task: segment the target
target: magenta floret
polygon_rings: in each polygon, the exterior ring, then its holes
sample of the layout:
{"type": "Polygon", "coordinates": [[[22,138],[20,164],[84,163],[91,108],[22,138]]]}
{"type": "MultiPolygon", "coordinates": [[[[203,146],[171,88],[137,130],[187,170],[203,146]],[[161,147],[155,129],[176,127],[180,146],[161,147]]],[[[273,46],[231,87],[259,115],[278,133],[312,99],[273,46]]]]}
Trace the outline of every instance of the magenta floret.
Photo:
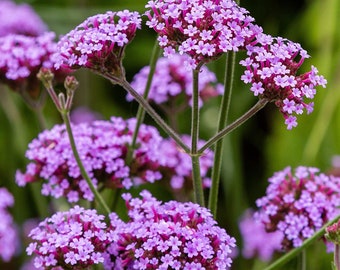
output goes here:
{"type": "Polygon", "coordinates": [[[253,214],[253,210],[248,209],[244,214],[240,220],[239,227],[243,241],[242,255],[246,258],[259,257],[263,261],[270,261],[275,253],[282,251],[281,245],[283,237],[282,231],[271,232],[267,232],[263,223],[258,220],[254,219],[253,214]],[[265,238],[265,244],[263,243],[265,238]]]}
{"type": "Polygon", "coordinates": [[[11,1],[6,0],[2,0],[0,3],[0,36],[5,36],[9,34],[16,34],[28,36],[38,36],[42,34],[47,31],[47,27],[45,24],[32,8],[29,4],[17,4],[11,1]]]}
{"type": "Polygon", "coordinates": [[[277,172],[269,179],[269,185],[266,191],[266,195],[255,202],[260,209],[255,214],[256,219],[263,223],[268,232],[279,231],[283,233],[282,248],[288,250],[300,246],[304,240],[310,237],[326,223],[339,214],[340,196],[340,178],[319,173],[319,169],[311,167],[307,167],[299,166],[292,172],[290,167],[285,168],[283,171],[277,172]]]}
{"type": "MultiPolygon", "coordinates": [[[[148,97],[150,101],[163,107],[169,107],[169,110],[173,110],[191,104],[193,82],[192,73],[185,65],[189,58],[185,55],[176,54],[171,58],[167,58],[165,57],[158,59],[150,90],[148,97]],[[184,96],[184,102],[178,105],[177,99],[184,96]],[[177,106],[174,108],[173,104],[177,106]]],[[[203,101],[215,96],[223,94],[224,86],[218,83],[215,74],[208,69],[207,67],[203,66],[200,71],[199,86],[200,104],[202,105],[203,101]]],[[[130,85],[140,94],[143,96],[148,76],[150,70],[150,66],[145,66],[135,75],[130,85]]],[[[128,94],[127,98],[130,102],[133,100],[132,96],[128,94]]]]}
{"type": "Polygon", "coordinates": [[[97,214],[96,210],[89,210],[79,206],[75,206],[68,211],[56,213],[51,217],[44,220],[35,228],[29,233],[29,237],[33,240],[26,249],[27,255],[34,255],[34,266],[38,269],[86,269],[96,264],[103,263],[104,260],[103,253],[110,242],[110,240],[106,232],[106,225],[104,221],[105,216],[97,214]]]}
{"type": "Polygon", "coordinates": [[[14,206],[14,199],[11,193],[5,188],[0,188],[0,221],[1,219],[0,226],[0,257],[3,261],[7,262],[11,260],[14,256],[18,249],[19,243],[19,238],[18,233],[11,214],[7,208],[14,206]]]}
{"type": "MultiPolygon", "coordinates": [[[[147,182],[151,183],[161,179],[162,175],[158,170],[159,153],[158,148],[162,139],[157,129],[151,126],[141,125],[137,139],[137,147],[134,152],[130,166],[125,161],[128,147],[131,143],[136,121],[135,119],[124,120],[118,117],[112,117],[110,121],[97,120],[90,123],[83,123],[72,126],[77,147],[85,167],[95,186],[103,186],[109,188],[129,188],[134,185],[139,185],[147,182]]],[[[50,195],[57,198],[64,196],[71,202],[76,202],[81,198],[92,201],[94,196],[86,182],[83,178],[75,160],[64,125],[57,125],[53,128],[40,133],[38,137],[31,142],[25,156],[31,161],[27,166],[25,174],[17,170],[16,181],[19,186],[24,186],[30,182],[44,180],[42,191],[43,195],[50,195]]]]}
{"type": "Polygon", "coordinates": [[[141,28],[141,19],[138,12],[132,12],[126,10],[116,12],[108,11],[104,14],[100,14],[90,17],[67,34],[61,38],[58,44],[59,53],[55,55],[56,59],[56,68],[63,66],[73,69],[77,69],[81,67],[85,67],[91,69],[111,72],[116,69],[123,56],[125,47],[134,37],[137,29],[141,28]]]}
{"type": "Polygon", "coordinates": [[[147,191],[141,192],[142,199],[136,198],[132,198],[130,194],[124,194],[128,211],[129,220],[124,226],[115,216],[111,219],[112,233],[112,238],[117,239],[109,248],[105,257],[104,266],[108,269],[218,269],[223,270],[228,269],[232,262],[230,255],[235,245],[235,239],[229,236],[224,229],[218,227],[209,210],[191,202],[185,203],[181,203],[174,201],[170,201],[164,204],[156,199],[147,191]]]}
{"type": "Polygon", "coordinates": [[[148,18],[147,25],[155,30],[159,36],[158,40],[160,45],[164,50],[164,55],[170,57],[178,50],[180,54],[187,54],[192,58],[191,65],[194,66],[202,62],[207,62],[217,58],[222,54],[229,51],[238,51],[245,48],[248,43],[252,41],[257,34],[262,32],[261,28],[253,24],[254,19],[249,15],[247,10],[238,6],[233,0],[220,0],[216,1],[204,0],[194,0],[190,1],[184,0],[179,1],[175,0],[157,0],[153,1],[148,1],[146,14],[148,18]]]}
{"type": "Polygon", "coordinates": [[[316,87],[319,86],[325,87],[327,82],[324,77],[318,74],[318,71],[313,65],[310,71],[302,74],[297,74],[300,67],[309,56],[305,50],[299,44],[280,37],[274,38],[268,35],[258,35],[257,40],[247,46],[247,58],[240,62],[246,69],[240,80],[247,84],[251,84],[251,90],[255,96],[266,99],[274,103],[278,107],[284,118],[287,129],[291,129],[297,125],[297,115],[302,114],[305,110],[309,115],[313,110],[313,102],[307,103],[306,99],[313,99],[316,93],[316,87]]]}

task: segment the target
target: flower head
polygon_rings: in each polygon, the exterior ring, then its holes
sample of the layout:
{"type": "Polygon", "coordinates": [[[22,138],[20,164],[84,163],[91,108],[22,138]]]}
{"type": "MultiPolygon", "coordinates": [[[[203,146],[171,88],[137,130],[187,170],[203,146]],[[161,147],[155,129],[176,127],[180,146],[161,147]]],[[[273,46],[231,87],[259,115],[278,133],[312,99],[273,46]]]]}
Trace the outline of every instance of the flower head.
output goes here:
{"type": "Polygon", "coordinates": [[[276,251],[281,251],[281,244],[283,236],[282,231],[270,232],[266,232],[264,224],[254,219],[253,215],[253,211],[249,209],[245,213],[242,217],[239,226],[240,230],[243,240],[243,245],[242,254],[245,258],[249,258],[257,256],[263,261],[270,261],[276,251]],[[265,238],[265,245],[263,242],[265,238]]]}
{"type": "Polygon", "coordinates": [[[55,213],[52,217],[48,218],[43,221],[29,233],[29,237],[33,240],[26,249],[28,255],[35,254],[34,266],[39,269],[47,269],[57,267],[61,267],[71,269],[84,269],[104,261],[103,253],[110,241],[106,233],[106,225],[103,220],[105,216],[97,214],[96,210],[88,210],[78,206],[75,206],[68,211],[55,213]]]}
{"type": "Polygon", "coordinates": [[[266,195],[255,202],[260,209],[255,213],[255,217],[264,224],[266,230],[269,232],[279,231],[283,233],[282,248],[288,250],[300,246],[304,240],[310,237],[327,222],[339,214],[340,196],[340,178],[329,176],[319,172],[317,168],[299,166],[293,173],[289,167],[281,171],[274,174],[269,180],[269,185],[266,191],[266,195]]]}
{"type": "Polygon", "coordinates": [[[248,15],[248,11],[240,7],[232,0],[220,0],[216,1],[204,0],[194,0],[190,1],[184,0],[156,0],[154,1],[148,1],[146,14],[149,20],[146,24],[158,33],[160,46],[164,49],[165,56],[172,56],[177,48],[180,54],[186,54],[191,55],[193,67],[202,62],[207,62],[220,56],[222,53],[230,51],[237,51],[244,48],[258,33],[263,32],[261,28],[253,24],[254,19],[248,15]]]}
{"type": "MultiPolygon", "coordinates": [[[[56,43],[54,42],[55,34],[52,32],[47,32],[39,36],[35,37],[14,34],[10,34],[2,37],[0,37],[0,82],[7,84],[11,89],[20,93],[27,92],[30,96],[34,98],[38,96],[40,92],[40,83],[36,76],[42,67],[51,69],[55,72],[53,69],[54,61],[51,59],[56,50],[56,43]]],[[[62,77],[68,72],[64,69],[55,74],[62,77]]]]}
{"type": "Polygon", "coordinates": [[[1,17],[0,26],[0,36],[5,36],[9,34],[16,34],[28,36],[38,36],[42,34],[47,30],[47,26],[35,12],[30,5],[26,4],[22,4],[18,5],[11,1],[3,0],[5,1],[0,1],[0,19],[1,17]]]}
{"type": "Polygon", "coordinates": [[[310,71],[299,75],[297,73],[304,60],[309,57],[306,51],[298,44],[283,38],[274,38],[268,35],[263,34],[257,36],[257,40],[252,44],[247,46],[247,51],[248,57],[239,63],[247,68],[241,78],[246,84],[251,84],[251,90],[255,96],[266,99],[275,103],[284,117],[288,130],[298,125],[296,115],[301,115],[305,110],[309,115],[313,110],[313,102],[306,103],[304,99],[313,99],[316,92],[316,87],[322,85],[324,88],[327,83],[323,76],[318,75],[318,71],[313,65],[310,71]]]}
{"type": "MultiPolygon", "coordinates": [[[[148,97],[149,100],[164,107],[168,107],[173,110],[176,109],[171,105],[176,103],[176,108],[191,104],[192,92],[192,86],[193,82],[192,73],[185,67],[185,63],[189,58],[185,55],[176,54],[171,58],[167,58],[165,57],[158,59],[150,90],[148,97]],[[184,104],[176,102],[180,97],[184,97],[184,104]]],[[[213,72],[209,71],[207,67],[203,66],[200,71],[199,87],[200,97],[200,103],[205,100],[223,93],[223,86],[217,83],[217,78],[213,72]]],[[[150,68],[149,66],[144,66],[134,77],[131,85],[136,91],[142,95],[144,92],[150,68]]],[[[132,96],[128,94],[127,98],[129,101],[133,100],[132,96]]]]}
{"type": "Polygon", "coordinates": [[[6,262],[11,260],[17,250],[19,238],[13,219],[9,211],[8,212],[8,207],[12,207],[14,204],[14,199],[11,193],[5,188],[0,188],[0,218],[1,222],[0,223],[0,258],[6,262]]]}
{"type": "MultiPolygon", "coordinates": [[[[112,117],[110,121],[97,120],[90,123],[83,123],[72,126],[77,148],[85,167],[95,186],[102,185],[109,188],[129,188],[133,185],[137,185],[148,182],[152,182],[161,179],[162,174],[157,170],[159,166],[158,162],[159,158],[158,150],[161,140],[159,133],[153,126],[141,125],[137,139],[137,147],[134,152],[130,166],[125,161],[128,147],[131,143],[136,121],[135,119],[124,120],[118,117],[112,117]]],[[[29,145],[26,156],[31,162],[27,166],[25,174],[17,170],[16,181],[18,185],[23,186],[30,182],[44,180],[42,191],[43,195],[50,195],[57,198],[65,195],[70,202],[76,202],[80,197],[92,201],[94,196],[86,182],[83,178],[73,155],[68,136],[64,125],[56,125],[53,129],[44,131],[35,139],[29,145]]]]}
{"type": "Polygon", "coordinates": [[[217,226],[210,212],[206,209],[196,204],[190,202],[186,203],[180,203],[175,201],[171,201],[163,204],[157,200],[146,190],[141,193],[142,199],[136,198],[132,198],[130,194],[124,194],[128,211],[129,220],[124,226],[115,216],[111,219],[112,233],[112,238],[116,240],[108,248],[105,257],[104,266],[107,269],[222,269],[226,269],[231,266],[232,261],[230,257],[232,250],[235,246],[235,239],[227,234],[225,230],[217,226]]]}
{"type": "MultiPolygon", "coordinates": [[[[159,150],[161,154],[162,159],[160,161],[162,174],[163,174],[165,179],[169,179],[171,188],[176,192],[179,192],[184,190],[188,190],[192,191],[192,165],[190,156],[179,149],[179,148],[173,139],[164,139],[161,143],[159,150]]],[[[210,187],[211,181],[212,180],[208,177],[208,173],[212,167],[213,163],[213,152],[208,150],[205,154],[200,157],[200,164],[201,176],[203,180],[203,187],[210,187]]],[[[187,144],[191,142],[190,136],[186,135],[182,135],[182,140],[187,144]]],[[[198,145],[200,147],[205,143],[203,140],[199,140],[198,145]]]]}
{"type": "Polygon", "coordinates": [[[126,10],[115,12],[109,11],[104,14],[100,14],[90,17],[67,34],[61,38],[58,44],[59,53],[55,54],[56,62],[56,68],[63,66],[73,69],[84,67],[99,71],[115,73],[117,68],[121,68],[120,63],[123,57],[125,47],[134,37],[137,29],[141,27],[141,20],[140,15],[136,12],[132,12],[126,10]]]}

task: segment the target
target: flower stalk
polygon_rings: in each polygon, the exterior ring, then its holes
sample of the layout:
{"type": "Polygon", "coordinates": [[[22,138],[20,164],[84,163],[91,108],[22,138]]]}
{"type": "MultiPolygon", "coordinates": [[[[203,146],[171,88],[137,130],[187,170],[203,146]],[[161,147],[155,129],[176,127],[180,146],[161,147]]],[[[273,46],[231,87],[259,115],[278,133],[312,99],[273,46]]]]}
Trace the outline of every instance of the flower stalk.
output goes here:
{"type": "Polygon", "coordinates": [[[203,154],[205,150],[209,148],[222,139],[226,135],[240,126],[253,116],[259,111],[266,106],[269,101],[266,99],[259,99],[257,103],[252,107],[244,114],[233,122],[227,126],[211,138],[198,150],[198,154],[203,154]]]}
{"type": "MultiPolygon", "coordinates": [[[[221,101],[217,132],[220,132],[226,125],[229,111],[232,92],[233,83],[234,79],[234,72],[236,52],[231,53],[227,53],[226,62],[226,66],[224,82],[224,94],[221,101]]],[[[223,140],[219,140],[216,144],[214,148],[214,162],[212,170],[212,182],[210,190],[209,197],[208,207],[211,211],[214,217],[216,217],[218,196],[220,178],[221,170],[222,159],[223,147],[223,140]]]]}
{"type": "Polygon", "coordinates": [[[103,198],[99,193],[88,174],[79,155],[76,145],[72,130],[69,113],[71,109],[74,93],[78,86],[78,81],[72,76],[68,76],[65,80],[65,87],[67,92],[66,99],[64,93],[56,94],[52,85],[53,73],[46,69],[44,69],[39,72],[38,77],[43,83],[61,115],[65,125],[67,133],[69,137],[71,148],[78,166],[80,170],[82,176],[85,180],[89,186],[96,199],[104,210],[105,210],[106,214],[110,214],[111,212],[109,208],[103,198]]]}
{"type": "MultiPolygon", "coordinates": [[[[143,96],[144,99],[147,100],[149,92],[150,92],[152,81],[152,79],[156,69],[157,60],[160,53],[160,47],[158,46],[158,42],[156,41],[153,49],[150,61],[150,70],[148,76],[148,77],[143,96]]],[[[145,110],[143,106],[139,105],[136,117],[137,120],[136,125],[132,139],[131,145],[128,150],[127,159],[126,158],[128,165],[131,161],[132,157],[134,149],[135,149],[136,143],[137,138],[140,126],[144,120],[145,114],[145,110]]]]}
{"type": "Polygon", "coordinates": [[[191,150],[190,154],[192,162],[192,167],[193,187],[194,191],[195,201],[202,206],[204,206],[204,197],[202,184],[202,180],[200,172],[200,162],[199,157],[201,156],[197,154],[200,124],[199,105],[199,74],[201,66],[202,65],[198,65],[193,71],[193,85],[192,100],[191,123],[191,150]]]}

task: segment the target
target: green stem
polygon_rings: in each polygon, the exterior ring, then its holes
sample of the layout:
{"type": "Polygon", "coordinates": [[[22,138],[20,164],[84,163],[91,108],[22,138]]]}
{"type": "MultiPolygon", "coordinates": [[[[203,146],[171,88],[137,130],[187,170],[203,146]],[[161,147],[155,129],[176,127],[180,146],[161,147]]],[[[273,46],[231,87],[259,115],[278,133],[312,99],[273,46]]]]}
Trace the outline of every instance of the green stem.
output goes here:
{"type": "Polygon", "coordinates": [[[306,251],[305,249],[299,254],[298,259],[298,263],[297,270],[306,270],[306,251]]]}
{"type": "Polygon", "coordinates": [[[78,166],[81,172],[82,177],[83,177],[89,186],[94,195],[96,199],[105,211],[108,214],[112,213],[111,212],[109,208],[98,191],[93,184],[91,179],[88,174],[82,162],[76,147],[76,145],[73,134],[70,122],[69,113],[70,112],[60,111],[64,122],[66,127],[67,132],[69,137],[71,147],[78,166]]]}
{"type": "MultiPolygon", "coordinates": [[[[150,68],[145,89],[143,96],[143,97],[146,101],[149,94],[154,73],[155,73],[157,60],[159,56],[160,52],[160,48],[158,44],[158,41],[156,39],[153,49],[150,61],[150,68]]],[[[139,130],[139,129],[141,125],[144,120],[145,112],[143,106],[139,105],[136,117],[137,121],[135,129],[133,135],[131,145],[128,150],[127,157],[126,159],[128,164],[131,162],[136,143],[139,130]]]]}
{"type": "Polygon", "coordinates": [[[226,135],[241,125],[253,116],[264,107],[268,102],[268,100],[264,99],[259,99],[258,102],[243,115],[227,126],[210,139],[199,149],[198,154],[201,155],[207,149],[212,146],[220,140],[226,135]]]}
{"type": "Polygon", "coordinates": [[[295,248],[281,257],[273,263],[263,270],[271,270],[276,269],[281,266],[285,264],[289,261],[295,257],[306,248],[315,241],[320,238],[325,234],[325,229],[332,224],[337,221],[340,217],[340,215],[335,218],[327,223],[311,237],[305,240],[302,245],[296,248],[295,248]]]}
{"type": "Polygon", "coordinates": [[[336,270],[340,270],[340,248],[339,244],[334,244],[334,263],[336,270]]]}
{"type": "Polygon", "coordinates": [[[199,121],[199,86],[198,88],[199,82],[199,74],[201,66],[202,65],[198,65],[193,71],[193,83],[192,102],[191,125],[191,152],[190,154],[192,162],[192,167],[193,185],[195,200],[199,205],[204,206],[204,196],[203,192],[202,181],[200,171],[200,164],[199,155],[197,155],[200,124],[199,121]]]}
{"type": "MultiPolygon", "coordinates": [[[[230,102],[232,93],[233,82],[234,76],[234,72],[236,53],[232,52],[227,54],[225,75],[224,82],[225,87],[224,91],[224,95],[222,97],[220,110],[218,124],[217,132],[221,131],[226,125],[230,106],[230,102]]],[[[211,211],[214,217],[216,218],[217,207],[219,186],[221,170],[222,159],[223,147],[223,140],[221,140],[216,143],[214,150],[214,161],[212,171],[212,184],[210,189],[208,207],[211,211]]]]}
{"type": "Polygon", "coordinates": [[[173,138],[178,145],[187,153],[191,153],[189,148],[183,141],[179,135],[167,124],[151,106],[139,93],[134,90],[131,86],[125,79],[121,79],[117,82],[117,78],[113,78],[108,74],[99,74],[114,83],[118,84],[124,88],[129,94],[135,98],[135,99],[144,109],[154,120],[169,136],[173,138]]]}

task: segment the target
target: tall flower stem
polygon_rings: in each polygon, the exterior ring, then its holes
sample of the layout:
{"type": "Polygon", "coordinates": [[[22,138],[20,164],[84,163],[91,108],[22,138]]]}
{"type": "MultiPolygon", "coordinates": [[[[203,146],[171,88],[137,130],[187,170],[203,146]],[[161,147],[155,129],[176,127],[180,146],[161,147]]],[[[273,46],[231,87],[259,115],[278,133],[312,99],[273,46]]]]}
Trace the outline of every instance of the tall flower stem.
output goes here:
{"type": "Polygon", "coordinates": [[[324,235],[326,227],[330,226],[332,224],[337,221],[340,217],[340,215],[330,221],[326,224],[311,237],[307,239],[303,242],[301,246],[298,247],[293,249],[289,252],[284,255],[277,260],[273,262],[270,266],[267,267],[263,270],[273,270],[285,264],[298,255],[311,244],[318,239],[324,235]]]}
{"type": "Polygon", "coordinates": [[[334,244],[334,262],[335,268],[336,270],[340,270],[340,248],[339,244],[335,243],[337,244],[334,244]]]}
{"type": "MultiPolygon", "coordinates": [[[[218,123],[217,132],[221,131],[226,125],[229,111],[233,85],[234,73],[235,61],[236,55],[235,51],[227,54],[226,61],[226,65],[224,83],[224,94],[222,97],[220,110],[218,123]]],[[[219,186],[221,170],[222,159],[223,147],[223,140],[219,140],[216,144],[214,148],[214,161],[212,171],[212,182],[210,190],[209,197],[208,207],[211,211],[214,217],[216,218],[217,207],[219,186]]]]}
{"type": "Polygon", "coordinates": [[[189,148],[183,141],[179,135],[170,127],[142,96],[132,88],[130,84],[123,78],[119,79],[118,81],[116,77],[112,78],[109,74],[100,74],[100,75],[109,80],[114,84],[118,84],[124,88],[144,109],[165,132],[176,141],[176,142],[186,153],[190,153],[190,149],[189,148]]]}
{"type": "Polygon", "coordinates": [[[63,111],[62,110],[61,114],[66,127],[67,132],[69,137],[71,147],[78,166],[81,172],[82,177],[83,177],[89,186],[96,199],[104,210],[105,210],[106,214],[110,214],[112,212],[111,211],[100,194],[99,193],[95,186],[93,185],[92,181],[87,172],[79,155],[74,138],[70,122],[69,112],[63,111]]]}
{"type": "Polygon", "coordinates": [[[304,270],[308,269],[306,267],[306,250],[304,250],[306,249],[302,250],[300,254],[298,256],[298,263],[297,270],[304,270]]]}
{"type": "MultiPolygon", "coordinates": [[[[159,56],[160,52],[160,48],[158,44],[158,41],[156,39],[153,49],[150,61],[150,68],[143,96],[143,97],[146,101],[150,91],[153,76],[155,72],[156,68],[157,60],[159,56]]],[[[135,129],[133,134],[132,141],[127,154],[127,158],[126,159],[128,164],[130,163],[133,155],[140,126],[144,120],[145,114],[145,110],[143,106],[139,105],[136,117],[137,120],[135,129]]]]}
{"type": "Polygon", "coordinates": [[[192,101],[191,124],[191,150],[190,154],[192,162],[193,186],[194,191],[195,201],[202,206],[204,206],[204,196],[203,192],[202,181],[200,171],[200,163],[199,156],[197,152],[198,148],[198,143],[200,126],[199,103],[199,74],[201,66],[202,65],[198,65],[193,71],[193,82],[192,101]]]}
{"type": "Polygon", "coordinates": [[[227,126],[210,139],[198,150],[198,154],[203,154],[203,152],[207,149],[212,146],[220,140],[226,135],[244,123],[253,116],[259,111],[263,108],[264,108],[268,101],[267,99],[259,99],[257,103],[244,114],[233,122],[227,126]]]}
{"type": "Polygon", "coordinates": [[[72,130],[70,118],[69,113],[71,109],[74,94],[75,90],[78,86],[78,83],[74,77],[70,76],[66,77],[64,85],[67,91],[67,98],[65,101],[65,96],[62,92],[57,96],[52,85],[53,74],[47,69],[44,69],[39,71],[38,78],[41,80],[50,96],[55,105],[57,109],[60,113],[64,122],[69,139],[72,151],[82,176],[88,184],[90,189],[101,206],[106,213],[106,214],[110,214],[111,212],[110,208],[108,207],[103,198],[98,191],[94,185],[86,170],[80,157],[76,145],[72,130]]]}

